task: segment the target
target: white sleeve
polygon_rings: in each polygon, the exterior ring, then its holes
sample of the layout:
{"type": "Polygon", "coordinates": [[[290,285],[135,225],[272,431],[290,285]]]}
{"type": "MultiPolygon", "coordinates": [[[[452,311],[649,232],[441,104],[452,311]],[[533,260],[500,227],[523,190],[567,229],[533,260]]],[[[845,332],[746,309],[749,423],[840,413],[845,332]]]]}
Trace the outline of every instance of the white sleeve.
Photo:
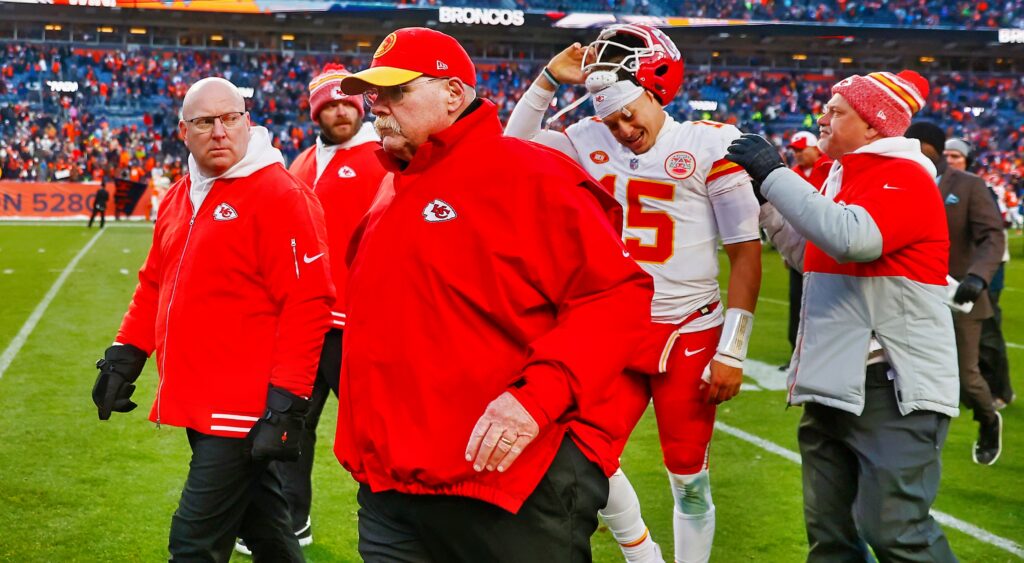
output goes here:
{"type": "Polygon", "coordinates": [[[799,272],[803,272],[803,263],[806,241],[782,216],[769,202],[760,207],[760,215],[759,220],[760,224],[765,230],[772,244],[780,253],[789,265],[799,272]]]}
{"type": "Polygon", "coordinates": [[[750,177],[745,173],[741,172],[727,175],[716,179],[708,184],[708,190],[719,233],[723,244],[733,244],[759,239],[758,222],[758,203],[750,183],[750,177]]]}
{"type": "Polygon", "coordinates": [[[556,93],[541,88],[533,83],[516,104],[505,127],[504,135],[526,140],[531,140],[557,150],[579,162],[578,152],[567,135],[563,133],[542,129],[542,121],[545,113],[556,93]]]}

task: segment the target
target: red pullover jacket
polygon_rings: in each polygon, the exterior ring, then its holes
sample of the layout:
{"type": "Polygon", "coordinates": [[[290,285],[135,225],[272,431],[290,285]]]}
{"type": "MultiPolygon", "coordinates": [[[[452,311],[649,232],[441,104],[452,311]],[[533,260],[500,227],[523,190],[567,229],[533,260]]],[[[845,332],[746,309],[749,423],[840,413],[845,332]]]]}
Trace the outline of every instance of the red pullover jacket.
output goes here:
{"type": "Polygon", "coordinates": [[[322,210],[311,190],[275,163],[242,178],[217,179],[195,215],[189,195],[191,185],[188,175],[174,184],[164,197],[151,248],[116,340],[156,354],[160,380],[150,419],[159,424],[187,427],[208,434],[229,437],[244,437],[264,410],[269,383],[301,396],[310,394],[333,299],[322,210]]]}
{"type": "Polygon", "coordinates": [[[329,246],[331,250],[331,274],[337,297],[331,313],[331,327],[343,330],[346,324],[345,299],[348,271],[344,258],[347,246],[356,228],[368,209],[386,172],[375,154],[380,148],[380,142],[369,141],[346,147],[339,147],[319,178],[316,177],[317,165],[317,145],[307,148],[290,166],[288,171],[312,187],[324,210],[329,246]]]}
{"type": "Polygon", "coordinates": [[[619,376],[650,319],[652,281],[629,257],[594,194],[604,192],[575,162],[535,144],[503,136],[495,105],[486,101],[422,145],[404,170],[382,153],[382,159],[394,172],[393,184],[386,180],[369,212],[350,265],[348,305],[335,453],[344,466],[373,490],[473,497],[515,513],[545,474],[579,408],[601,399],[612,378],[619,376]],[[512,392],[540,425],[540,433],[506,472],[476,472],[463,456],[473,427],[490,402],[506,390],[512,392]]]}

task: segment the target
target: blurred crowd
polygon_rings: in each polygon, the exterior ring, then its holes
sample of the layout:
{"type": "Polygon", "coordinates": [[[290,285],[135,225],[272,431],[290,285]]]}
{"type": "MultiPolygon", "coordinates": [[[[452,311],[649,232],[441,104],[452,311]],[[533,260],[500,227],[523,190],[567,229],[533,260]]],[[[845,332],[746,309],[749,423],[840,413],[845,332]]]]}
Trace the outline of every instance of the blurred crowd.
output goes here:
{"type": "MultiPolygon", "coordinates": [[[[312,75],[327,62],[340,62],[358,70],[366,63],[354,58],[182,51],[118,51],[83,48],[55,48],[5,44],[0,51],[0,178],[33,181],[96,181],[106,175],[146,182],[155,177],[176,180],[186,168],[187,152],[177,137],[178,109],[187,86],[204,76],[223,75],[244,89],[253,122],[270,128],[276,145],[289,161],[312,142],[315,126],[310,120],[307,85],[312,75]],[[47,82],[56,82],[77,83],[77,92],[52,92],[47,82]]],[[[816,121],[832,84],[843,77],[803,72],[772,72],[753,70],[690,71],[680,95],[667,110],[679,119],[706,119],[735,124],[742,130],[764,134],[781,146],[798,130],[816,131],[816,121]]],[[[929,75],[932,87],[928,106],[918,117],[940,124],[949,136],[967,138],[976,149],[977,172],[994,178],[1016,193],[1024,187],[1024,77],[985,77],[956,74],[929,75]]],[[[542,62],[483,61],[478,65],[480,94],[496,102],[505,118],[541,68],[542,62]]],[[[557,104],[565,106],[584,94],[581,88],[562,88],[557,104]]],[[[555,128],[593,112],[586,102],[551,127],[555,128]]]]}
{"type": "Polygon", "coordinates": [[[395,0],[397,4],[430,7],[443,5],[530,10],[548,10],[670,16],[770,21],[899,25],[904,26],[952,26],[972,29],[981,28],[1024,27],[1024,0],[983,0],[977,1],[955,0],[483,0],[395,0]]]}
{"type": "Polygon", "coordinates": [[[837,0],[833,1],[811,0],[699,0],[668,0],[669,15],[751,20],[875,24],[914,26],[950,26],[974,28],[1020,27],[1024,20],[1024,3],[1020,0],[967,1],[961,0],[837,0]]]}

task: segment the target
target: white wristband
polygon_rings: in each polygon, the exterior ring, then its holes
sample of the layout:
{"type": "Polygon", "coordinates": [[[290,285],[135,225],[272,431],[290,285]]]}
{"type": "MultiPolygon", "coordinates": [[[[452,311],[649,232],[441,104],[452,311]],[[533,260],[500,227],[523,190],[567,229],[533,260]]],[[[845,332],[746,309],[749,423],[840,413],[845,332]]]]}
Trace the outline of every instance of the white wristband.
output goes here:
{"type": "Polygon", "coordinates": [[[748,311],[736,308],[728,308],[725,313],[725,319],[722,333],[716,351],[716,357],[720,355],[729,357],[741,362],[746,358],[751,333],[753,327],[754,315],[748,311]]]}

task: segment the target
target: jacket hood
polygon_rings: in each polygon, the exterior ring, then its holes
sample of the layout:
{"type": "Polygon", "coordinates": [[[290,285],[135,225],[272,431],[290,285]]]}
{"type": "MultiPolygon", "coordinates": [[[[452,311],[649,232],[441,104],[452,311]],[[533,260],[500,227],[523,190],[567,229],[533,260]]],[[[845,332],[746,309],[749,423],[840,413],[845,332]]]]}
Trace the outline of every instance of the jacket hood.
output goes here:
{"type": "Polygon", "coordinates": [[[923,167],[934,177],[936,173],[936,168],[934,163],[921,152],[920,140],[903,137],[887,137],[864,146],[855,151],[854,154],[873,154],[893,158],[901,158],[915,162],[923,167]]]}
{"type": "Polygon", "coordinates": [[[197,212],[215,180],[221,179],[246,177],[268,166],[278,163],[284,166],[284,159],[282,153],[272,145],[269,131],[263,126],[251,126],[249,132],[249,142],[245,156],[238,162],[221,175],[212,177],[205,176],[199,169],[193,155],[189,154],[188,167],[191,186],[190,193],[194,208],[197,212]]]}
{"type": "Polygon", "coordinates": [[[934,178],[937,172],[935,164],[921,152],[920,140],[902,137],[886,137],[866,145],[834,161],[825,184],[824,194],[833,200],[841,187],[843,170],[842,163],[845,157],[854,154],[871,154],[891,158],[898,158],[911,161],[921,166],[934,178]]]}

